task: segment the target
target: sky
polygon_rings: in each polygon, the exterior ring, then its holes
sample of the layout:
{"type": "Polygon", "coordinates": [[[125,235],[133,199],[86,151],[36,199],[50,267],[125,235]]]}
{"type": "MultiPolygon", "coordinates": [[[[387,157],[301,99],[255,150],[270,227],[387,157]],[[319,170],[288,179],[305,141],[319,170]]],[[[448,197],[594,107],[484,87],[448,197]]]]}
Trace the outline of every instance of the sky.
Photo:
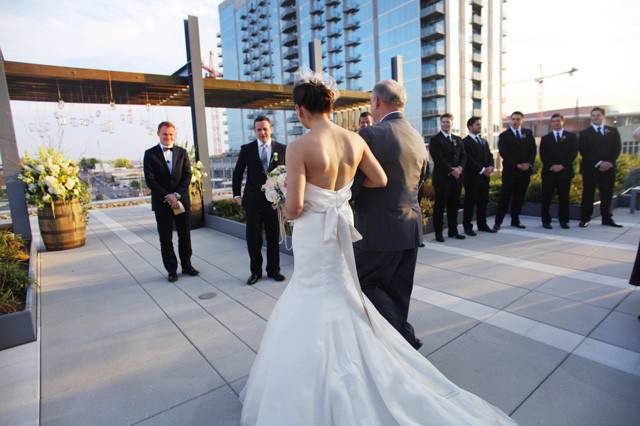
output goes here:
{"type": "MultiPolygon", "coordinates": [[[[572,76],[549,77],[544,84],[543,110],[602,104],[615,106],[619,112],[640,111],[640,58],[637,53],[640,36],[640,3],[636,0],[510,0],[505,3],[506,14],[505,29],[504,114],[517,109],[526,112],[538,111],[538,85],[531,80],[539,75],[539,66],[543,64],[543,75],[559,73],[575,67],[579,70],[572,76]]],[[[165,74],[170,74],[186,62],[183,21],[189,14],[199,17],[202,59],[208,63],[208,50],[215,50],[216,34],[219,30],[217,11],[218,0],[83,0],[67,1],[23,0],[0,0],[0,47],[6,60],[69,66],[165,74]]],[[[121,114],[127,115],[129,106],[118,106],[114,112],[104,105],[66,105],[62,111],[55,104],[11,102],[20,151],[32,152],[42,143],[60,146],[69,157],[93,156],[110,159],[122,156],[136,160],[146,148],[156,143],[156,136],[140,123],[144,120],[154,123],[168,118],[176,123],[179,141],[192,141],[190,114],[187,108],[153,107],[149,112],[143,107],[132,107],[133,124],[121,120],[121,114]],[[87,128],[67,126],[60,132],[54,118],[54,112],[64,114],[67,119],[93,117],[94,124],[87,128]],[[100,132],[101,125],[110,120],[114,123],[114,134],[100,132]]]]}

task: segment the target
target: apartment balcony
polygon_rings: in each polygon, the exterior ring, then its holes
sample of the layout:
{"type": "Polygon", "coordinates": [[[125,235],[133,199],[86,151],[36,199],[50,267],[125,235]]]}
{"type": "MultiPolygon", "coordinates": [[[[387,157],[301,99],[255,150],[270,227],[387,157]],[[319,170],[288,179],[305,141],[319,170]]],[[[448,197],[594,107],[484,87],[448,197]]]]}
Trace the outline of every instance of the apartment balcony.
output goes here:
{"type": "Polygon", "coordinates": [[[350,79],[357,79],[361,78],[363,73],[362,72],[361,70],[357,70],[359,71],[355,71],[347,73],[347,78],[350,79]]]}
{"type": "Polygon", "coordinates": [[[291,45],[297,44],[298,39],[296,34],[289,34],[282,38],[282,42],[284,46],[293,46],[291,45]]]}
{"type": "Polygon", "coordinates": [[[301,126],[293,126],[292,128],[288,130],[288,135],[291,136],[299,136],[303,134],[304,132],[303,127],[301,126]]]}
{"type": "Polygon", "coordinates": [[[343,32],[339,29],[329,29],[327,33],[327,37],[331,38],[335,38],[340,36],[342,33],[343,32]]]}
{"type": "Polygon", "coordinates": [[[296,7],[294,6],[288,6],[290,7],[286,7],[282,8],[281,17],[282,20],[286,20],[295,19],[296,15],[296,7]]]}
{"type": "Polygon", "coordinates": [[[250,4],[248,10],[249,13],[254,13],[256,10],[256,8],[255,4],[250,4]]]}
{"type": "Polygon", "coordinates": [[[285,50],[283,56],[286,59],[293,59],[298,58],[299,53],[298,48],[294,47],[293,47],[285,50]]]}
{"type": "Polygon", "coordinates": [[[472,80],[477,81],[482,81],[482,76],[481,72],[473,72],[472,75],[472,80]]]}
{"type": "Polygon", "coordinates": [[[325,19],[329,22],[337,22],[341,20],[343,18],[342,17],[341,13],[335,10],[330,10],[327,14],[325,19]]]}
{"type": "Polygon", "coordinates": [[[245,66],[246,65],[250,64],[251,60],[249,57],[245,57],[242,62],[245,66]]]}
{"type": "Polygon", "coordinates": [[[351,55],[346,57],[346,62],[349,63],[357,63],[361,61],[362,57],[362,55],[361,54],[357,54],[355,55],[351,55]]]}
{"type": "Polygon", "coordinates": [[[472,98],[475,99],[482,99],[482,92],[479,90],[473,90],[472,93],[472,98]]]}
{"type": "Polygon", "coordinates": [[[262,68],[262,64],[258,63],[252,66],[252,70],[255,72],[260,71],[262,68]]]}
{"type": "Polygon", "coordinates": [[[434,88],[423,88],[422,91],[422,97],[425,98],[443,97],[446,96],[445,88],[443,87],[436,87],[434,88]]]}
{"type": "Polygon", "coordinates": [[[435,107],[431,107],[427,108],[423,107],[423,117],[428,117],[439,116],[445,113],[446,112],[445,107],[439,106],[435,107]]]}
{"type": "Polygon", "coordinates": [[[325,4],[328,6],[336,6],[340,4],[340,1],[338,0],[325,0],[325,4]]]}
{"type": "Polygon", "coordinates": [[[324,14],[324,7],[321,5],[317,3],[313,3],[311,6],[310,10],[310,14],[313,15],[321,15],[323,12],[324,14]]]}
{"type": "Polygon", "coordinates": [[[473,16],[472,14],[472,21],[471,19],[472,24],[480,26],[483,25],[482,17],[474,14],[473,16]]]}
{"type": "Polygon", "coordinates": [[[251,48],[255,48],[259,47],[261,41],[256,38],[252,40],[251,45],[250,43],[251,48]]]}
{"type": "Polygon", "coordinates": [[[483,40],[481,35],[479,34],[473,34],[472,37],[472,43],[479,44],[483,44],[483,40]]]}
{"type": "Polygon", "coordinates": [[[275,77],[269,72],[261,74],[261,79],[267,81],[271,80],[275,77]]]}
{"type": "Polygon", "coordinates": [[[283,7],[295,5],[295,0],[283,0],[280,2],[280,6],[283,7]]]}
{"type": "Polygon", "coordinates": [[[247,18],[247,14],[246,13],[242,13],[240,16],[241,21],[242,20],[245,20],[247,18]]]}
{"type": "Polygon", "coordinates": [[[429,25],[425,27],[421,30],[421,37],[427,39],[437,38],[445,36],[445,27],[444,22],[437,22],[437,23],[429,25]]]}
{"type": "Polygon", "coordinates": [[[294,115],[290,115],[287,119],[287,122],[290,123],[299,123],[299,119],[296,114],[292,114],[294,115]]]}
{"type": "Polygon", "coordinates": [[[287,62],[286,62],[284,67],[285,71],[290,72],[295,72],[299,68],[300,64],[298,60],[291,60],[287,62]]]}
{"type": "Polygon", "coordinates": [[[422,66],[422,79],[431,79],[436,78],[445,77],[445,69],[444,65],[426,64],[422,66]]]}
{"type": "Polygon", "coordinates": [[[291,20],[285,22],[282,27],[282,32],[286,33],[290,33],[296,30],[297,26],[297,21],[295,20],[291,20]]]}
{"type": "Polygon", "coordinates": [[[255,16],[251,16],[249,19],[249,25],[253,25],[257,24],[257,20],[255,16]]]}
{"type": "Polygon", "coordinates": [[[436,45],[424,46],[422,48],[422,59],[430,59],[437,58],[445,56],[445,47],[441,43],[436,45]]]}
{"type": "Polygon", "coordinates": [[[331,46],[328,50],[328,52],[333,53],[338,53],[342,51],[343,50],[343,46],[338,44],[338,45],[331,46]]]}
{"type": "Polygon", "coordinates": [[[484,0],[470,0],[470,4],[473,6],[483,7],[484,5],[484,0]]]}
{"type": "Polygon", "coordinates": [[[240,28],[242,32],[243,31],[245,31],[249,28],[248,27],[246,23],[243,23],[240,28]]]}
{"type": "Polygon", "coordinates": [[[262,9],[258,11],[258,16],[263,19],[269,17],[269,14],[268,9],[262,9]]]}
{"type": "Polygon", "coordinates": [[[251,75],[252,72],[251,69],[245,69],[243,73],[244,76],[247,76],[251,75]]]}
{"type": "Polygon", "coordinates": [[[243,53],[248,53],[250,51],[250,47],[248,46],[244,46],[242,50],[243,53]]]}
{"type": "Polygon", "coordinates": [[[345,80],[345,79],[344,75],[340,74],[339,75],[335,75],[334,78],[337,84],[342,84],[345,80]]]}
{"type": "Polygon", "coordinates": [[[421,13],[421,18],[427,18],[444,15],[445,9],[444,1],[440,1],[438,2],[422,8],[421,13]]]}
{"type": "Polygon", "coordinates": [[[360,26],[360,21],[356,19],[345,19],[344,25],[345,29],[350,30],[355,30],[359,28],[360,26]]]}
{"type": "Polygon", "coordinates": [[[295,81],[295,80],[293,76],[289,76],[291,77],[287,77],[284,81],[284,84],[287,85],[293,85],[295,81]]]}
{"type": "Polygon", "coordinates": [[[258,28],[260,31],[265,31],[269,30],[269,25],[268,21],[264,20],[266,21],[261,21],[260,26],[259,24],[258,28]]]}
{"type": "Polygon", "coordinates": [[[472,61],[475,62],[479,62],[477,63],[483,62],[483,58],[481,53],[473,53],[472,56],[472,61]]]}
{"type": "Polygon", "coordinates": [[[480,109],[473,109],[472,111],[472,115],[477,117],[481,117],[482,115],[482,110],[480,109]]]}
{"type": "Polygon", "coordinates": [[[356,2],[348,0],[344,2],[344,10],[343,8],[344,13],[348,14],[352,14],[356,13],[359,9],[359,5],[356,2]]]}
{"type": "Polygon", "coordinates": [[[311,28],[315,30],[319,30],[324,28],[325,27],[325,23],[324,22],[321,18],[315,19],[312,18],[311,21],[311,28]]]}
{"type": "Polygon", "coordinates": [[[354,37],[350,38],[347,38],[345,41],[345,45],[348,46],[356,46],[360,44],[361,44],[361,38],[359,37],[354,37]]]}
{"type": "Polygon", "coordinates": [[[343,62],[342,62],[338,60],[330,60],[328,65],[329,69],[339,69],[343,67],[344,66],[343,62]]]}

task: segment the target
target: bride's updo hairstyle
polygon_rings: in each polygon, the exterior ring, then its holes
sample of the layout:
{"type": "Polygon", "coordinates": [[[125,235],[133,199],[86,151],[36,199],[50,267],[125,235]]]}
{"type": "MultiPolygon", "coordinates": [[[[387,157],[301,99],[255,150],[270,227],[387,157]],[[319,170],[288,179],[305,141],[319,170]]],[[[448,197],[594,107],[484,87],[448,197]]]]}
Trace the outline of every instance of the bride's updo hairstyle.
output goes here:
{"type": "Polygon", "coordinates": [[[332,112],[335,100],[339,97],[339,92],[335,80],[329,75],[315,72],[305,67],[301,67],[296,73],[294,77],[294,82],[293,98],[294,104],[305,109],[312,114],[326,114],[332,112]]]}
{"type": "Polygon", "coordinates": [[[311,113],[331,113],[333,110],[333,106],[335,98],[334,92],[321,82],[307,81],[301,81],[295,85],[293,92],[293,100],[296,105],[303,107],[311,113]]]}

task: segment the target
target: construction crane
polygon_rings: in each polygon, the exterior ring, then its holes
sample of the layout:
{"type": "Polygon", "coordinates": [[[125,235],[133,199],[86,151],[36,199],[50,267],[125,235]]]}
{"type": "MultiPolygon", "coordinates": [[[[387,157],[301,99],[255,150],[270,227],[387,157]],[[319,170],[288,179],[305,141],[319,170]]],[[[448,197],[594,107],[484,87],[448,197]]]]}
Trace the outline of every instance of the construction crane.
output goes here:
{"type": "Polygon", "coordinates": [[[567,71],[557,73],[548,75],[543,75],[543,67],[541,64],[539,67],[539,76],[537,77],[531,78],[505,83],[505,85],[525,83],[530,82],[534,82],[538,84],[537,106],[538,112],[538,121],[537,125],[540,130],[542,125],[543,119],[543,111],[544,89],[544,82],[546,79],[558,77],[566,75],[572,76],[578,69],[575,67],[573,67],[567,71]]]}

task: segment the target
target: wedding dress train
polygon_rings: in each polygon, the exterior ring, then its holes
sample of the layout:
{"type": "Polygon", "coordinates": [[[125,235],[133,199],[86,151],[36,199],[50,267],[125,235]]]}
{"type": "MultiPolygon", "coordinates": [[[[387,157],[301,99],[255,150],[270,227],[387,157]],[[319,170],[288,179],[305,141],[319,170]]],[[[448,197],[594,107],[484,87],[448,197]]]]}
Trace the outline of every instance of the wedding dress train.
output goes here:
{"type": "Polygon", "coordinates": [[[362,238],[353,225],[353,215],[349,204],[351,183],[337,192],[306,183],[304,211],[295,222],[293,237],[295,260],[294,271],[289,283],[272,312],[246,386],[240,395],[243,404],[241,425],[278,426],[443,425],[516,425],[514,421],[497,408],[452,383],[406,341],[377,311],[360,290],[353,255],[352,241],[362,238]]]}

